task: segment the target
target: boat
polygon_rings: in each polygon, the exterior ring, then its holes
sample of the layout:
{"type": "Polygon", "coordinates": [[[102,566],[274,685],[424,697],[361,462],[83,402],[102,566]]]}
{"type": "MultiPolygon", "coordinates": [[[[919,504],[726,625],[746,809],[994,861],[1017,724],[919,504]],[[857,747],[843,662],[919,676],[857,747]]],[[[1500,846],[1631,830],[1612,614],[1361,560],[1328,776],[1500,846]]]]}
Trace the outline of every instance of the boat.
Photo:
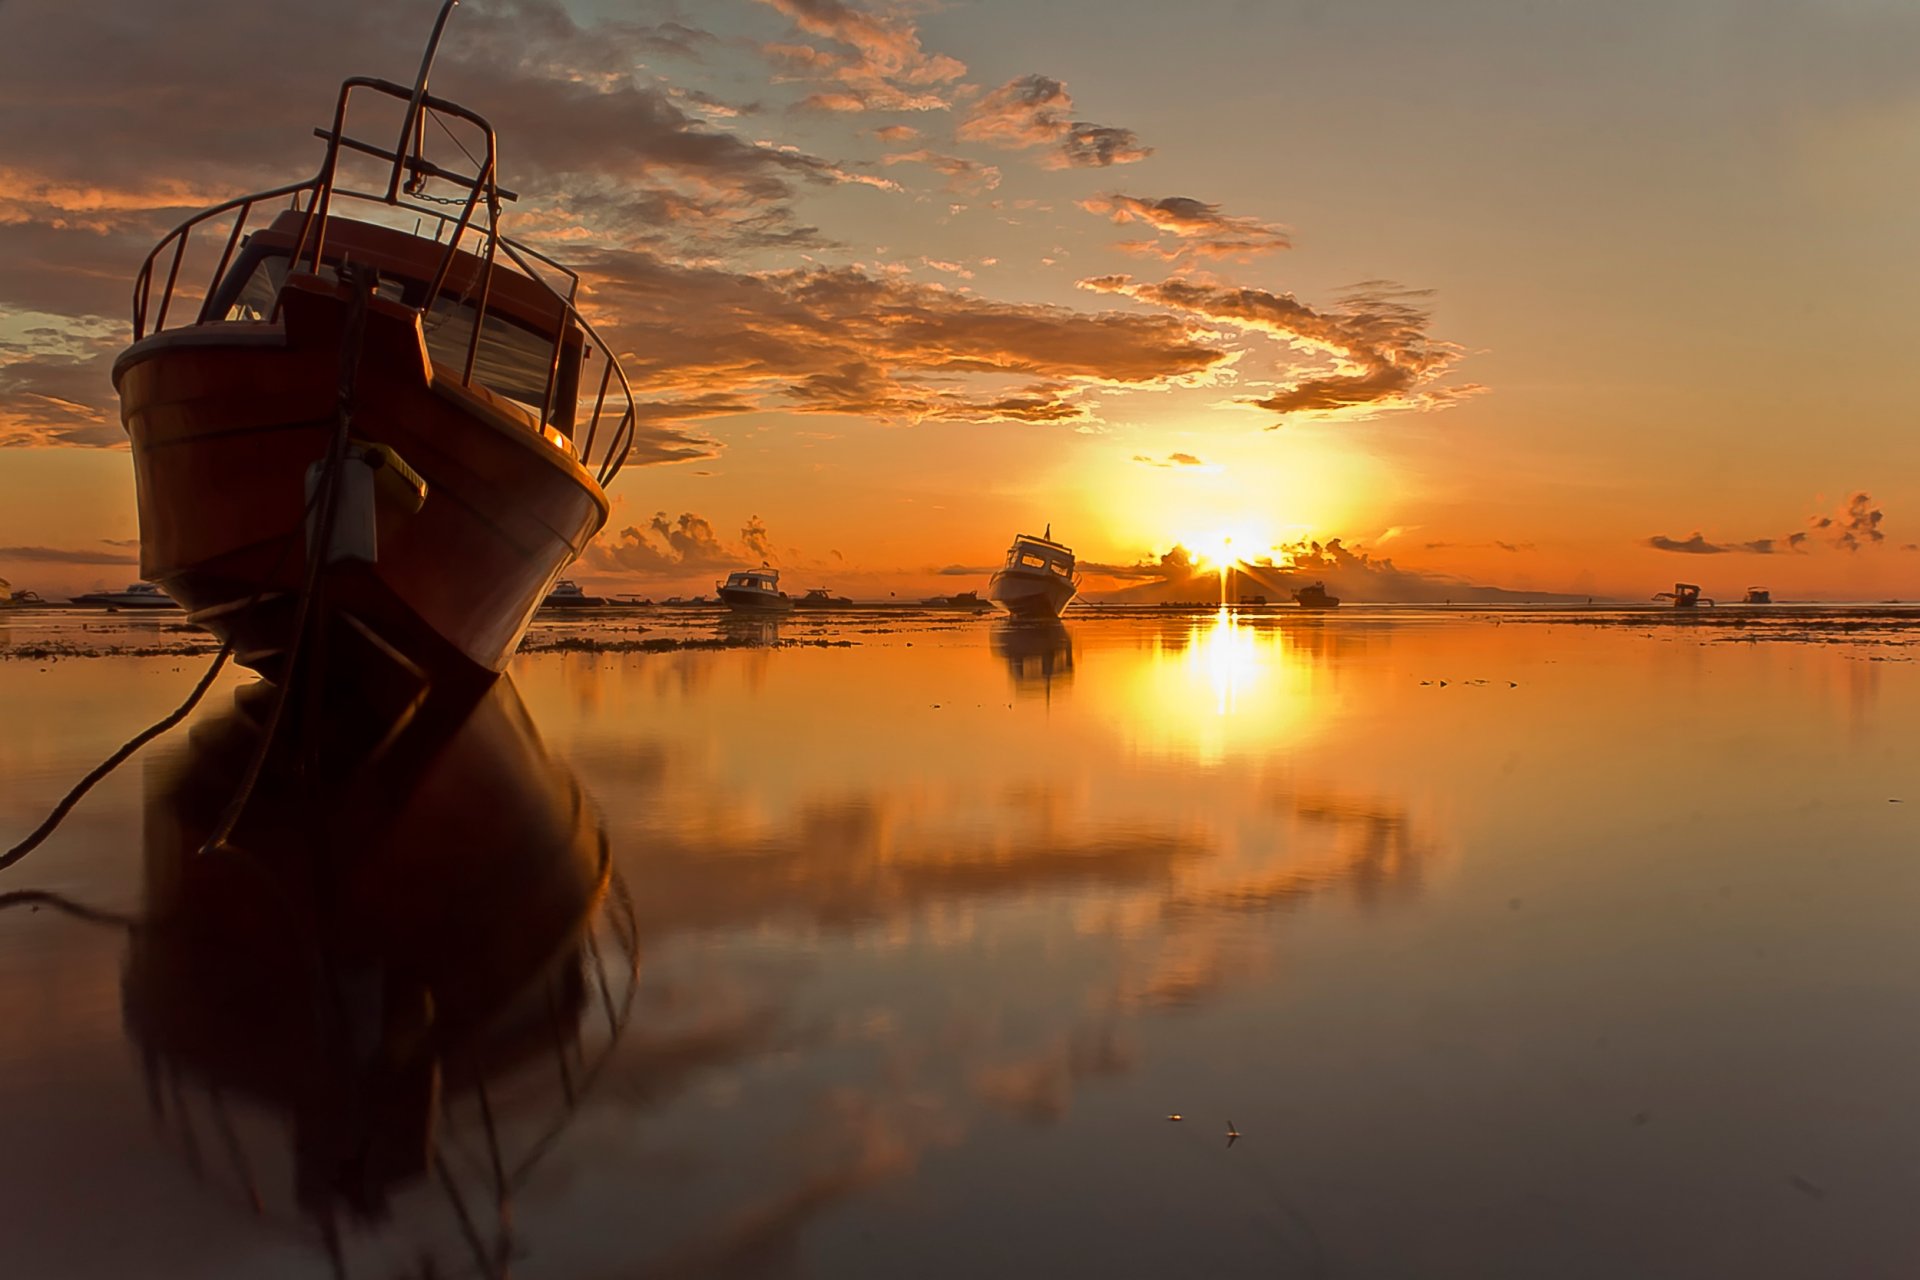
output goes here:
{"type": "Polygon", "coordinates": [[[587,595],[577,583],[571,580],[558,580],[540,604],[542,609],[561,610],[606,607],[610,602],[604,597],[587,595]]]}
{"type": "Polygon", "coordinates": [[[111,609],[172,609],[180,607],[176,601],[154,584],[147,582],[135,582],[118,591],[95,591],[72,597],[70,603],[77,605],[105,607],[111,609]]]}
{"type": "Polygon", "coordinates": [[[1701,587],[1695,584],[1677,582],[1671,592],[1658,592],[1651,599],[1670,601],[1675,609],[1686,609],[1695,608],[1703,604],[1713,606],[1716,602],[1711,598],[1704,598],[1701,594],[1701,587]]]}
{"type": "Polygon", "coordinates": [[[794,606],[794,600],[778,588],[779,571],[764,565],[757,569],[734,571],[724,582],[716,585],[716,593],[720,601],[733,611],[743,613],[777,613],[790,611],[794,606]]]}
{"type": "Polygon", "coordinates": [[[1049,524],[1044,535],[1018,534],[1010,547],[1004,564],[991,576],[988,597],[1016,617],[1057,618],[1077,593],[1079,581],[1075,574],[1075,559],[1071,548],[1051,540],[1049,524]]]}
{"type": "Polygon", "coordinates": [[[1755,605],[1772,604],[1770,590],[1759,587],[1749,587],[1743,600],[1744,604],[1755,605]]]}
{"type": "Polygon", "coordinates": [[[1298,606],[1305,609],[1324,610],[1338,607],[1341,602],[1340,598],[1330,595],[1320,581],[1301,587],[1293,592],[1294,598],[1298,606]]]}
{"type": "Polygon", "coordinates": [[[967,591],[948,596],[938,596],[921,599],[920,604],[925,607],[983,611],[993,608],[991,602],[982,600],[977,591],[967,591]]]}
{"type": "Polygon", "coordinates": [[[832,595],[827,588],[815,588],[807,591],[804,595],[793,601],[792,607],[797,610],[819,610],[849,608],[853,603],[849,597],[832,595]]]}
{"type": "Polygon", "coordinates": [[[607,488],[626,461],[637,419],[631,389],[612,352],[577,308],[578,275],[501,232],[500,207],[519,198],[499,183],[497,135],[484,116],[428,91],[429,70],[454,0],[444,0],[413,84],[355,75],[341,83],[315,176],[196,212],[161,240],[138,271],[133,288],[133,342],[116,359],[112,374],[132,452],[140,526],[140,575],[180,602],[192,619],[232,645],[235,659],[275,681],[288,674],[309,636],[323,632],[331,670],[387,661],[421,685],[481,686],[502,670],[559,574],[607,521],[607,488]],[[377,126],[381,142],[350,134],[348,124],[377,126]]]}

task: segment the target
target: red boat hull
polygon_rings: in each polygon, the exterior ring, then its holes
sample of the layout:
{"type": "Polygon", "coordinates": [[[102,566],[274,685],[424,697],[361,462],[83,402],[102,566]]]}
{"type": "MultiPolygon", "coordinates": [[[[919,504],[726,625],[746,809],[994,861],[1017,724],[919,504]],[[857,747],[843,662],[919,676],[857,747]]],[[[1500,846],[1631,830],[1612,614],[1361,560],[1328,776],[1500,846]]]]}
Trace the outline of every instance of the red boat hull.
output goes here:
{"type": "MultiPolygon", "coordinates": [[[[377,555],[370,561],[345,560],[326,567],[317,606],[327,634],[355,636],[430,684],[484,681],[502,670],[557,576],[605,523],[607,498],[558,433],[543,431],[516,407],[460,385],[458,377],[431,361],[415,314],[377,297],[369,303],[352,390],[351,439],[388,448],[427,484],[426,500],[415,508],[383,497],[376,501],[377,555]]],[[[295,277],[284,292],[282,324],[218,322],[165,331],[132,346],[117,360],[114,375],[133,452],[141,533],[141,574],[179,601],[193,619],[235,644],[235,659],[277,679],[290,643],[294,607],[306,570],[307,472],[327,454],[337,428],[347,302],[345,290],[313,277],[295,277]]]]}

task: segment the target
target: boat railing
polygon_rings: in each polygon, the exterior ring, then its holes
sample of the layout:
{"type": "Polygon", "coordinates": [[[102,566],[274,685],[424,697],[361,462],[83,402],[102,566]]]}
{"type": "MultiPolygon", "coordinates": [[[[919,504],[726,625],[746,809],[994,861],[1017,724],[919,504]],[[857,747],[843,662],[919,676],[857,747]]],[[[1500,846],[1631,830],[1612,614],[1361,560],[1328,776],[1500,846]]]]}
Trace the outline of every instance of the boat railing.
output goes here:
{"type": "MultiPolygon", "coordinates": [[[[371,77],[352,77],[342,83],[331,128],[313,131],[328,145],[321,167],[313,178],[218,203],[183,221],[158,242],[136,274],[131,304],[135,341],[165,330],[196,230],[224,226],[226,234],[199,300],[194,324],[216,323],[221,283],[246,239],[255,211],[285,202],[303,217],[289,262],[317,274],[325,267],[328,214],[335,200],[373,203],[433,220],[442,250],[417,308],[423,315],[442,299],[463,250],[478,263],[478,278],[457,301],[473,306],[473,319],[460,372],[461,385],[472,386],[497,269],[533,282],[557,303],[552,345],[541,405],[534,406],[543,429],[561,415],[580,461],[606,487],[625,465],[638,423],[631,385],[611,348],[577,306],[578,275],[546,255],[500,233],[500,204],[518,197],[496,183],[497,137],[487,120],[457,104],[424,92],[424,79],[414,89],[371,77]],[[391,150],[346,135],[349,106],[357,92],[406,101],[409,113],[398,146],[391,150]],[[555,415],[570,327],[579,329],[584,352],[598,351],[604,366],[589,414],[578,392],[572,414],[555,415]],[[392,164],[385,193],[356,190],[336,182],[342,153],[370,156],[392,164]],[[471,173],[447,168],[425,158],[426,127],[431,121],[472,164],[471,173]],[[448,118],[469,125],[483,145],[476,154],[447,125],[448,118]],[[429,181],[450,185],[462,194],[441,197],[426,190],[429,181]],[[547,272],[565,277],[564,290],[555,287],[547,272]]],[[[281,298],[277,294],[269,318],[277,318],[281,298]]]]}

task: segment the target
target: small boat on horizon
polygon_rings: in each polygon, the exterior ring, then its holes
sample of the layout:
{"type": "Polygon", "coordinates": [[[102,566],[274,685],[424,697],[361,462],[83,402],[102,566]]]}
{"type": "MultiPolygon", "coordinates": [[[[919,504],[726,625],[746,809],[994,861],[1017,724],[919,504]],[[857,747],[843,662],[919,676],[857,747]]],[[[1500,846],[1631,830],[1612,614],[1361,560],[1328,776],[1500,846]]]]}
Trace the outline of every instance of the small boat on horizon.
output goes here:
{"type": "Polygon", "coordinates": [[[1716,602],[1711,598],[1706,598],[1701,595],[1701,587],[1696,584],[1677,582],[1672,591],[1656,593],[1652,598],[1656,600],[1669,600],[1675,609],[1689,609],[1698,607],[1703,603],[1708,606],[1714,606],[1716,602]]]}
{"type": "Polygon", "coordinates": [[[1742,603],[1750,605],[1772,604],[1771,595],[1769,589],[1758,587],[1748,587],[1742,603]]]}
{"type": "Polygon", "coordinates": [[[1294,591],[1293,595],[1298,606],[1304,609],[1321,610],[1336,608],[1341,604],[1340,598],[1330,595],[1320,581],[1302,587],[1294,591]]]}
{"type": "Polygon", "coordinates": [[[0,609],[41,606],[47,603],[38,593],[30,590],[16,590],[4,579],[0,579],[0,609]]]}
{"type": "Polygon", "coordinates": [[[852,607],[853,601],[848,597],[832,595],[827,588],[813,588],[792,602],[792,607],[797,610],[820,610],[852,607]]]}
{"type": "Polygon", "coordinates": [[[1049,523],[1043,535],[1017,534],[1002,567],[993,574],[988,591],[989,598],[1016,617],[1057,618],[1078,592],[1079,580],[1075,573],[1075,558],[1072,549],[1051,539],[1049,523]]]}
{"type": "Polygon", "coordinates": [[[637,420],[631,389],[614,353],[577,309],[578,274],[501,232],[500,207],[519,198],[499,183],[497,133],[482,115],[427,91],[429,69],[455,0],[445,0],[412,85],[359,75],[341,82],[315,176],[204,208],[167,234],[148,256],[133,282],[133,339],[111,371],[132,453],[139,514],[141,572],[232,648],[235,660],[278,682],[317,633],[333,670],[355,679],[385,665],[419,687],[482,687],[504,668],[557,577],[608,520],[606,488],[626,463],[637,420]],[[430,159],[430,142],[452,138],[430,159]]]}
{"type": "Polygon", "coordinates": [[[99,591],[86,593],[71,598],[71,603],[76,605],[105,607],[111,609],[177,609],[181,606],[157,586],[147,582],[135,582],[118,591],[99,591]]]}
{"type": "Polygon", "coordinates": [[[588,595],[575,581],[563,579],[557,582],[541,603],[541,609],[561,610],[605,607],[610,603],[605,597],[588,595]]]}
{"type": "Polygon", "coordinates": [[[991,603],[981,599],[977,591],[968,591],[946,596],[939,596],[924,598],[918,603],[925,607],[983,611],[993,608],[991,603]]]}
{"type": "Polygon", "coordinates": [[[735,571],[722,583],[716,585],[716,595],[729,609],[739,613],[783,613],[794,609],[794,600],[778,588],[779,571],[763,564],[759,569],[735,571]]]}

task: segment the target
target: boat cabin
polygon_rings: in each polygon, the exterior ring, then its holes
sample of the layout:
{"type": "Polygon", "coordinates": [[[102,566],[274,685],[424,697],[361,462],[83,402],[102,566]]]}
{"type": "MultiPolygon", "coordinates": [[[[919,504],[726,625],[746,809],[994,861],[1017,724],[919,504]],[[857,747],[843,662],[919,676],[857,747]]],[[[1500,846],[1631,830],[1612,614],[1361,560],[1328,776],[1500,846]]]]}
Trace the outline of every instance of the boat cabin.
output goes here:
{"type": "Polygon", "coordinates": [[[286,209],[270,226],[248,237],[227,274],[219,282],[206,310],[209,319],[263,323],[276,319],[282,291],[303,232],[310,238],[300,266],[308,268],[313,236],[321,242],[320,278],[334,280],[340,263],[350,261],[378,272],[376,295],[419,312],[429,359],[458,379],[508,401],[531,421],[572,439],[585,341],[564,300],[530,277],[503,269],[490,270],[484,257],[455,249],[437,293],[427,296],[448,257],[445,244],[375,223],[329,216],[308,230],[306,213],[286,209]]]}
{"type": "Polygon", "coordinates": [[[723,590],[760,592],[772,596],[780,595],[778,585],[779,572],[775,569],[764,567],[757,569],[732,572],[719,589],[723,590]]]}
{"type": "Polygon", "coordinates": [[[1075,558],[1071,549],[1046,537],[1022,534],[1017,535],[1007,555],[1002,572],[1027,575],[1052,575],[1068,581],[1074,580],[1075,558]]]}
{"type": "Polygon", "coordinates": [[[195,328],[274,325],[284,320],[290,291],[331,290],[346,263],[373,275],[375,309],[415,313],[434,387],[472,415],[529,429],[590,471],[603,490],[625,463],[638,417],[630,387],[611,350],[576,306],[579,274],[499,231],[500,206],[519,197],[497,183],[497,138],[485,118],[425,91],[425,69],[413,89],[365,76],[343,81],[331,128],[314,130],[327,147],[320,171],[311,179],[230,200],[198,212],[157,244],[135,278],[134,344],[164,331],[177,288],[199,298],[195,328]],[[370,97],[404,103],[406,127],[393,150],[347,134],[350,104],[370,97]],[[450,169],[426,157],[426,141],[443,135],[471,162],[471,170],[450,169]],[[386,174],[371,190],[358,189],[341,162],[376,160],[386,174]],[[193,274],[224,238],[217,260],[197,291],[180,276],[184,262],[193,274]],[[283,200],[289,201],[265,227],[258,221],[283,200]],[[450,187],[457,195],[430,194],[429,183],[450,187]],[[196,228],[210,233],[188,250],[196,228]]]}

